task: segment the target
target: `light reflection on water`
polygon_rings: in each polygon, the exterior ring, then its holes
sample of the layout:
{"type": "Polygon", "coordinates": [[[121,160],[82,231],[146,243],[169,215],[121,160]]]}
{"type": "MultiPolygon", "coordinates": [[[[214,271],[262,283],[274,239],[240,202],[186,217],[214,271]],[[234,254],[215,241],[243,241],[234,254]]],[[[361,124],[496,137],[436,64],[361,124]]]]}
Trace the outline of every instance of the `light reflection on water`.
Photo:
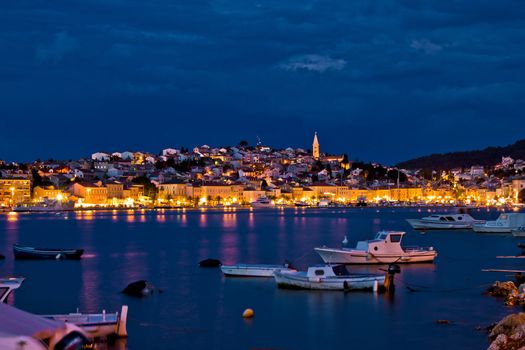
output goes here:
{"type": "MultiPolygon", "coordinates": [[[[481,295],[482,285],[494,280],[495,276],[480,273],[481,268],[503,265],[495,256],[516,254],[516,240],[507,236],[479,235],[469,231],[420,233],[412,230],[404,219],[424,216],[427,208],[331,209],[316,210],[301,208],[278,210],[229,210],[222,212],[213,210],[111,211],[86,211],[70,213],[68,219],[50,214],[18,214],[13,222],[8,214],[0,216],[0,252],[8,257],[0,263],[0,274],[26,275],[27,282],[16,294],[16,306],[38,313],[73,312],[78,305],[83,311],[118,310],[122,304],[130,304],[129,349],[146,348],[237,349],[256,348],[303,349],[340,348],[348,345],[348,338],[358,347],[367,344],[367,348],[417,348],[415,340],[424,341],[428,349],[440,349],[452,342],[460,348],[478,348],[486,346],[485,335],[474,331],[474,326],[489,324],[511,310],[502,307],[501,302],[481,295]],[[397,289],[394,299],[369,293],[342,293],[277,290],[272,280],[224,278],[217,269],[199,269],[197,262],[210,256],[226,263],[281,263],[288,258],[301,269],[322,262],[311,250],[318,245],[339,246],[346,234],[351,248],[358,240],[369,239],[380,229],[407,230],[405,245],[434,246],[439,255],[436,264],[402,266],[402,274],[396,277],[397,289]],[[13,261],[11,249],[14,243],[40,246],[85,247],[87,256],[80,261],[13,261]],[[165,291],[149,298],[133,299],[119,293],[128,283],[145,278],[165,291]],[[249,323],[239,316],[246,307],[255,308],[256,317],[249,323]],[[465,326],[435,327],[435,319],[449,319],[465,326]]],[[[499,210],[479,210],[473,215],[482,219],[498,217],[499,210]]],[[[376,272],[378,267],[356,267],[355,271],[376,272]]],[[[507,261],[505,267],[519,267],[519,262],[507,261]]]]}

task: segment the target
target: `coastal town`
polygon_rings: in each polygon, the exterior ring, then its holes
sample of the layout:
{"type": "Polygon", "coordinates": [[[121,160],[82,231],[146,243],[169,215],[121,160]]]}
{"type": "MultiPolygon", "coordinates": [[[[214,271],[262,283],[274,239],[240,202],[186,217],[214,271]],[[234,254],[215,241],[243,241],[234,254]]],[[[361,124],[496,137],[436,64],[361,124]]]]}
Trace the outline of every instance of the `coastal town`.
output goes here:
{"type": "Polygon", "coordinates": [[[235,146],[218,148],[205,145],[193,148],[167,148],[156,154],[144,152],[96,152],[85,158],[67,161],[49,160],[37,160],[32,163],[10,163],[0,160],[0,210],[27,211],[94,208],[212,207],[222,208],[248,206],[265,199],[269,205],[296,206],[397,205],[450,205],[503,206],[523,203],[525,195],[525,160],[502,157],[501,162],[490,167],[476,166],[446,170],[434,169],[405,169],[351,160],[347,154],[332,155],[322,152],[318,136],[316,132],[310,149],[295,148],[275,149],[258,143],[251,147],[247,141],[241,141],[235,146]]]}

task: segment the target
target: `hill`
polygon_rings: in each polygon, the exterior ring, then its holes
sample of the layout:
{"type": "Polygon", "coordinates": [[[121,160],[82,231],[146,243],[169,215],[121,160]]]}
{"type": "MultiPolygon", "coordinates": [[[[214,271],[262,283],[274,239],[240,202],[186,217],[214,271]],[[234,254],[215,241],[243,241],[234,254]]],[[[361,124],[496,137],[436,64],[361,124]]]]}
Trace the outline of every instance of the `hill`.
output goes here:
{"type": "Polygon", "coordinates": [[[423,169],[446,170],[459,167],[469,167],[474,165],[491,166],[501,162],[502,157],[507,156],[517,159],[525,159],[525,139],[518,141],[514,144],[503,147],[489,147],[482,150],[454,152],[443,154],[434,154],[417,158],[399,163],[397,167],[408,169],[423,169]]]}

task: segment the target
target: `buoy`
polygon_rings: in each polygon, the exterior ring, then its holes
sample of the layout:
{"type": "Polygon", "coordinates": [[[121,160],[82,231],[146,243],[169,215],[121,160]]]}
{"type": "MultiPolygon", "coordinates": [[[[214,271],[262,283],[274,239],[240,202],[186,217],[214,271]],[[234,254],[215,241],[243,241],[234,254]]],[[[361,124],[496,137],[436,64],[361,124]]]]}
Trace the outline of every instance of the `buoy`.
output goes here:
{"type": "Polygon", "coordinates": [[[342,244],[346,245],[348,242],[347,236],[345,235],[343,240],[342,243],[342,244]]]}
{"type": "Polygon", "coordinates": [[[254,317],[254,313],[253,309],[249,308],[245,309],[242,315],[243,318],[252,318],[254,317]]]}

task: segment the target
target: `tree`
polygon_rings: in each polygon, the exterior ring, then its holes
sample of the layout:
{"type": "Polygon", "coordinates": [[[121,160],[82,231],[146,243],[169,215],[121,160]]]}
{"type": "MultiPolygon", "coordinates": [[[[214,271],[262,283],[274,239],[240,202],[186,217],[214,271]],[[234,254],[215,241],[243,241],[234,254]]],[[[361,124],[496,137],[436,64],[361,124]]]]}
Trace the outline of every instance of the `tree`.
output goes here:
{"type": "Polygon", "coordinates": [[[238,145],[241,147],[246,147],[248,146],[248,142],[245,140],[241,140],[238,145]]]}

